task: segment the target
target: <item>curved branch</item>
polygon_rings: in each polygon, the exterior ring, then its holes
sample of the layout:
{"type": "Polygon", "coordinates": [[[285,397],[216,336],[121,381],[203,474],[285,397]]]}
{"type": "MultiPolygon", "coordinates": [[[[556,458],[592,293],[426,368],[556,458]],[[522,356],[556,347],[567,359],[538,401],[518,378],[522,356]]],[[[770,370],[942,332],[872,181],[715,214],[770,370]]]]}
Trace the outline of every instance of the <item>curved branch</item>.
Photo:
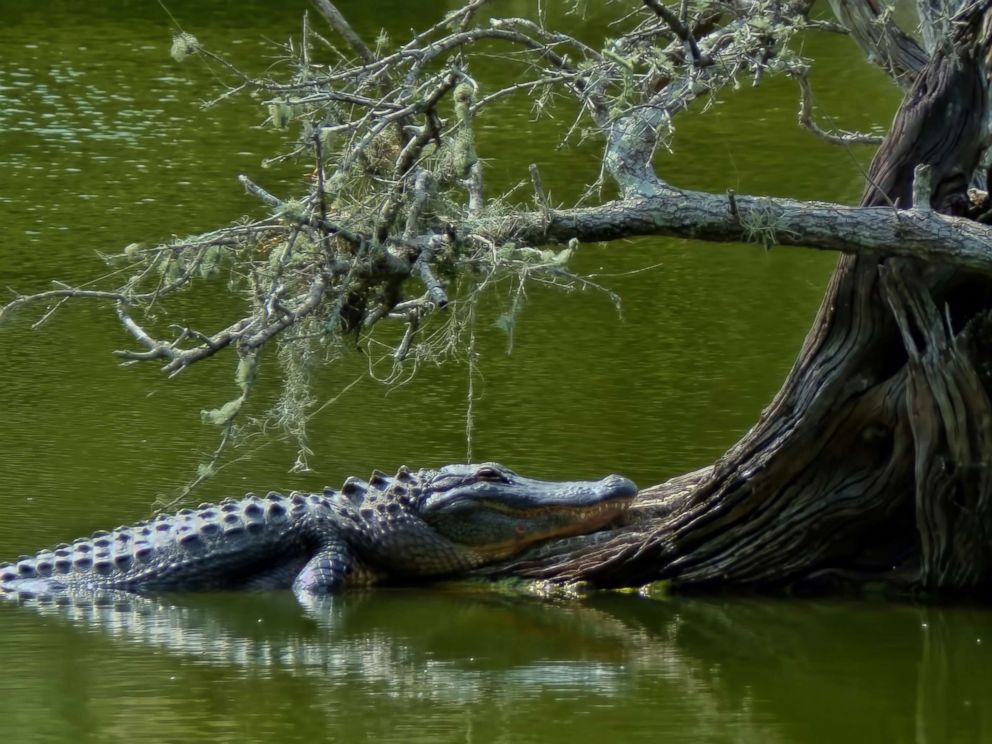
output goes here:
{"type": "Polygon", "coordinates": [[[843,130],[825,130],[820,127],[813,118],[812,112],[813,106],[813,94],[806,67],[795,67],[792,72],[799,85],[801,94],[799,113],[798,118],[800,125],[818,137],[830,143],[845,146],[853,144],[867,144],[880,145],[884,139],[882,135],[873,135],[843,130]]]}

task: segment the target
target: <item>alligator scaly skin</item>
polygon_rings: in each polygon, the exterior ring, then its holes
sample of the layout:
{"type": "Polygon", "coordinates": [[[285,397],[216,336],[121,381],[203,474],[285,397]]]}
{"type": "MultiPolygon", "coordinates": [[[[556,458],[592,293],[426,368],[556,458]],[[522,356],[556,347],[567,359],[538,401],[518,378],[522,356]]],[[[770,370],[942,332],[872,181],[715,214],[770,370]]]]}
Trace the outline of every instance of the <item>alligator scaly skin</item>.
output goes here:
{"type": "Polygon", "coordinates": [[[302,594],[336,593],[347,583],[452,575],[519,553],[540,541],[598,530],[620,516],[637,491],[633,483],[615,474],[599,481],[545,482],[525,478],[493,462],[480,465],[455,465],[414,472],[402,467],[392,478],[376,470],[367,482],[349,477],[339,491],[252,494],[101,532],[0,565],[0,594],[43,594],[69,589],[116,589],[135,592],[174,590],[291,588],[302,594]]]}

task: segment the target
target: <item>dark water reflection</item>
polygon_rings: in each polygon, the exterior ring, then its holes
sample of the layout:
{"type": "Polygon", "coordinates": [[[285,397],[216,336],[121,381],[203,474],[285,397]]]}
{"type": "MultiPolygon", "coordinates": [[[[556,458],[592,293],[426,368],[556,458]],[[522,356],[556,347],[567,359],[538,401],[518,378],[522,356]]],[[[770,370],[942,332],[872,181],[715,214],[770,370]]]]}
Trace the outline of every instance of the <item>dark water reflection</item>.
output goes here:
{"type": "Polygon", "coordinates": [[[564,603],[479,592],[400,590],[327,599],[302,609],[289,595],[194,595],[147,598],[113,594],[75,598],[70,604],[0,604],[0,666],[20,673],[0,677],[0,693],[5,704],[0,728],[22,719],[40,722],[39,737],[115,740],[132,726],[153,727],[158,741],[205,734],[259,741],[276,734],[293,739],[403,741],[592,741],[615,735],[623,741],[915,741],[988,741],[992,724],[983,709],[992,676],[987,640],[992,637],[992,618],[986,612],[865,605],[752,601],[659,601],[608,595],[564,603]]]}

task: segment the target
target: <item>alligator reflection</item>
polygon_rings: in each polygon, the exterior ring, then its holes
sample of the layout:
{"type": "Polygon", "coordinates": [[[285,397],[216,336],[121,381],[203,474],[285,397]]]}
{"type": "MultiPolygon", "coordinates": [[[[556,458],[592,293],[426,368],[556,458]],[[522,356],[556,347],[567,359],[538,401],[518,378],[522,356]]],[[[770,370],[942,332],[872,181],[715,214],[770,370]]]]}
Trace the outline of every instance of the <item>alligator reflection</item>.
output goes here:
{"type": "MultiPolygon", "coordinates": [[[[396,590],[320,599],[301,609],[290,594],[208,594],[147,597],[111,592],[72,595],[60,601],[24,599],[20,608],[0,604],[0,625],[29,607],[78,635],[87,628],[133,656],[135,644],[164,651],[188,670],[211,666],[253,681],[289,677],[315,681],[319,691],[309,705],[327,708],[326,717],[340,718],[343,710],[388,715],[383,699],[409,714],[403,702],[430,702],[429,715],[450,716],[470,703],[530,721],[523,731],[533,736],[548,713],[573,716],[594,704],[598,721],[622,709],[621,721],[640,730],[692,732],[691,740],[708,740],[731,727],[734,740],[788,741],[885,740],[992,740],[992,721],[982,716],[980,703],[992,688],[992,667],[980,639],[992,640],[992,617],[988,612],[881,605],[687,600],[656,601],[616,595],[598,595],[579,601],[559,602],[485,592],[396,590]]],[[[188,701],[172,701],[188,711],[188,701]]]]}

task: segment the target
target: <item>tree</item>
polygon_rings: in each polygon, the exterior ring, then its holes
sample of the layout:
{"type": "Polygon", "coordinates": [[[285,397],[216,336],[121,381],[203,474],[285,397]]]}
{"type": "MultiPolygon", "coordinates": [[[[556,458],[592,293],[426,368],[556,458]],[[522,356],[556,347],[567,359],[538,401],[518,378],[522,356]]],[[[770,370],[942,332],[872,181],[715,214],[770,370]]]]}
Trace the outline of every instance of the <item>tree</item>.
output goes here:
{"type": "Polygon", "coordinates": [[[305,21],[288,79],[250,78],[184,31],[174,38],[173,57],[200,55],[223,67],[233,82],[220,99],[245,91],[265,95],[270,124],[300,130],[292,156],[313,159],[311,186],[295,199],[280,199],[243,175],[243,185],[273,210],[268,216],[156,247],[133,245],[112,259],[132,268],[125,284],[105,289],[60,288],[11,300],[0,317],[25,304],[83,298],[108,303],[140,349],[117,352],[126,362],[159,362],[170,375],[230,348],[236,352],[239,396],[205,415],[224,432],[215,460],[233,433],[252,390],[260,351],[275,345],[288,380],[282,399],[283,423],[297,433],[304,463],[308,369],[390,317],[403,321],[403,333],[379,330],[389,375],[400,378],[419,363],[454,353],[471,354],[470,329],[476,301],[484,287],[507,276],[522,286],[535,279],[567,288],[598,286],[567,268],[575,244],[640,235],[675,235],[715,241],[751,241],[841,251],[844,255],[792,372],[752,430],[713,465],[644,490],[628,524],[609,533],[555,543],[491,571],[613,584],[667,579],[681,588],[725,586],[825,588],[876,583],[906,591],[975,592],[990,582],[990,481],[984,464],[992,460],[989,335],[987,196],[970,185],[983,185],[988,128],[989,1],[921,5],[922,46],[895,26],[887,9],[863,0],[832,0],[833,12],[869,54],[908,93],[873,163],[861,207],[684,190],[665,181],[654,167],[655,151],[667,145],[677,114],[741,79],[787,74],[799,82],[801,125],[837,143],[871,140],[863,134],[824,131],[813,121],[808,63],[794,50],[799,32],[842,32],[838,24],[812,19],[810,1],[683,2],[677,9],[655,0],[618,4],[614,37],[588,42],[531,19],[490,17],[486,0],[470,0],[436,24],[395,45],[383,37],[371,48],[328,0],[314,0],[315,8],[347,46],[341,53],[305,21]],[[602,144],[602,176],[571,209],[551,204],[536,166],[529,171],[536,209],[513,205],[510,195],[488,196],[473,133],[475,118],[499,98],[523,94],[576,116],[569,137],[594,138],[602,144]],[[157,328],[154,307],[180,293],[206,287],[227,266],[246,304],[242,318],[213,332],[157,328]],[[472,54],[496,51],[527,73],[519,83],[487,93],[471,73],[472,54]]]}

